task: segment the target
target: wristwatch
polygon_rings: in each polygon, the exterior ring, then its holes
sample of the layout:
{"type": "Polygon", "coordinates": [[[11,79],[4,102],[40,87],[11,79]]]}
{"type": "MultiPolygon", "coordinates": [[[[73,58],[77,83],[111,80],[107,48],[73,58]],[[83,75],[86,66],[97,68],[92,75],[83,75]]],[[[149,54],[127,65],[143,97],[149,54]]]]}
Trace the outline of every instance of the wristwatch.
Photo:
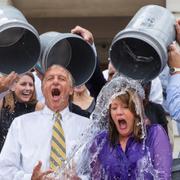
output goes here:
{"type": "Polygon", "coordinates": [[[180,72],[180,68],[172,67],[171,66],[169,70],[171,75],[172,74],[173,74],[177,72],[180,72]]]}

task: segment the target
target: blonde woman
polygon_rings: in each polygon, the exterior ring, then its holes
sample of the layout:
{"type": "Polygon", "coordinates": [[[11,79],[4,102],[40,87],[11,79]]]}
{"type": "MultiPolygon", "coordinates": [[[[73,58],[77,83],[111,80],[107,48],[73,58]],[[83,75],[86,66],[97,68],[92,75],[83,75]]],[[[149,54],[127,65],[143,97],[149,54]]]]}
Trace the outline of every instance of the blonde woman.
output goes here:
{"type": "Polygon", "coordinates": [[[43,108],[43,104],[39,103],[36,98],[35,88],[34,81],[34,77],[32,73],[28,72],[24,74],[19,76],[10,91],[0,102],[0,151],[1,151],[9,128],[14,118],[23,114],[32,112],[43,108]]]}

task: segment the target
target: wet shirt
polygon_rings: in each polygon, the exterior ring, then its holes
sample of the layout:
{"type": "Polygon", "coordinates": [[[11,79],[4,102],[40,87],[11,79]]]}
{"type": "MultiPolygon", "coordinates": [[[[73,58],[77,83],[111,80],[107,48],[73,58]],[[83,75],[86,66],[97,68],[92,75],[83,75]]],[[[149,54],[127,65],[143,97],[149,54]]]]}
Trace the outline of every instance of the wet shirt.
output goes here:
{"type": "Polygon", "coordinates": [[[90,167],[91,167],[90,172],[91,179],[104,180],[104,179],[111,180],[125,180],[144,179],[149,180],[157,178],[159,180],[167,180],[171,179],[172,154],[170,144],[167,136],[164,130],[161,126],[157,125],[152,125],[154,126],[149,127],[147,131],[147,138],[145,142],[145,148],[143,148],[143,143],[139,143],[132,137],[130,137],[127,143],[126,147],[125,152],[121,148],[120,144],[116,144],[115,147],[110,146],[109,141],[108,134],[107,132],[103,132],[96,137],[90,149],[90,153],[89,157],[90,167]],[[154,176],[153,178],[152,173],[154,176]]]}

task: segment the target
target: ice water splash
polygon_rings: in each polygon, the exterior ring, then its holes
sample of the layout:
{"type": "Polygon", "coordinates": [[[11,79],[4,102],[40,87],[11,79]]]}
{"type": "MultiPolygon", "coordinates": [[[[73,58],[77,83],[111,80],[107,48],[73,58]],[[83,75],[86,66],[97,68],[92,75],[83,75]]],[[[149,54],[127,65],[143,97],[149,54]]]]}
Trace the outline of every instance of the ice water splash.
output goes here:
{"type": "MultiPolygon", "coordinates": [[[[145,116],[142,111],[142,103],[137,96],[140,96],[143,100],[144,96],[144,91],[141,85],[137,81],[121,76],[115,77],[108,83],[103,87],[97,99],[96,106],[90,118],[91,122],[90,124],[81,136],[75,146],[73,147],[70,155],[61,168],[60,168],[54,173],[49,176],[55,180],[60,180],[64,179],[63,174],[66,174],[68,170],[67,170],[70,165],[72,160],[76,158],[81,151],[83,146],[85,147],[83,150],[83,154],[81,157],[84,159],[79,161],[76,168],[81,175],[84,172],[88,171],[91,162],[96,161],[96,159],[103,146],[103,142],[97,145],[98,149],[94,155],[89,162],[84,161],[88,155],[88,150],[91,143],[94,137],[101,132],[108,129],[108,120],[109,122],[108,114],[108,110],[111,97],[117,93],[121,90],[130,88],[134,89],[137,93],[133,98],[133,100],[136,106],[136,111],[140,116],[141,120],[138,125],[142,127],[143,151],[147,148],[145,147],[146,135],[146,130],[145,126],[144,121],[145,116]]],[[[156,180],[156,172],[155,172],[152,165],[150,155],[148,155],[143,157],[138,163],[139,169],[137,173],[137,179],[143,180],[142,172],[147,172],[153,175],[156,180]]],[[[104,179],[108,178],[104,171],[103,177],[104,179]]],[[[69,178],[65,178],[66,180],[69,178]]]]}
{"type": "Polygon", "coordinates": [[[152,175],[154,180],[158,180],[158,174],[157,170],[154,169],[151,161],[150,153],[148,152],[147,154],[140,159],[138,160],[137,165],[138,169],[137,170],[136,179],[139,180],[146,180],[144,176],[145,173],[148,173],[152,175]]]}

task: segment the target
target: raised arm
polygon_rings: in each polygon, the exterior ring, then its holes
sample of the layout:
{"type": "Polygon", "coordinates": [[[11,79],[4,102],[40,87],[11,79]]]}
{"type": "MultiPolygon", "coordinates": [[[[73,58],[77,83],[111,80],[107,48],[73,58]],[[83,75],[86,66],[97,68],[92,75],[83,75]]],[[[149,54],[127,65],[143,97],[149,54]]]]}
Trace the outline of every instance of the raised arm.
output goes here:
{"type": "Polygon", "coordinates": [[[4,92],[4,91],[8,90],[8,89],[12,84],[17,77],[17,74],[15,72],[11,72],[9,75],[5,76],[0,76],[0,93],[4,92]]]}

